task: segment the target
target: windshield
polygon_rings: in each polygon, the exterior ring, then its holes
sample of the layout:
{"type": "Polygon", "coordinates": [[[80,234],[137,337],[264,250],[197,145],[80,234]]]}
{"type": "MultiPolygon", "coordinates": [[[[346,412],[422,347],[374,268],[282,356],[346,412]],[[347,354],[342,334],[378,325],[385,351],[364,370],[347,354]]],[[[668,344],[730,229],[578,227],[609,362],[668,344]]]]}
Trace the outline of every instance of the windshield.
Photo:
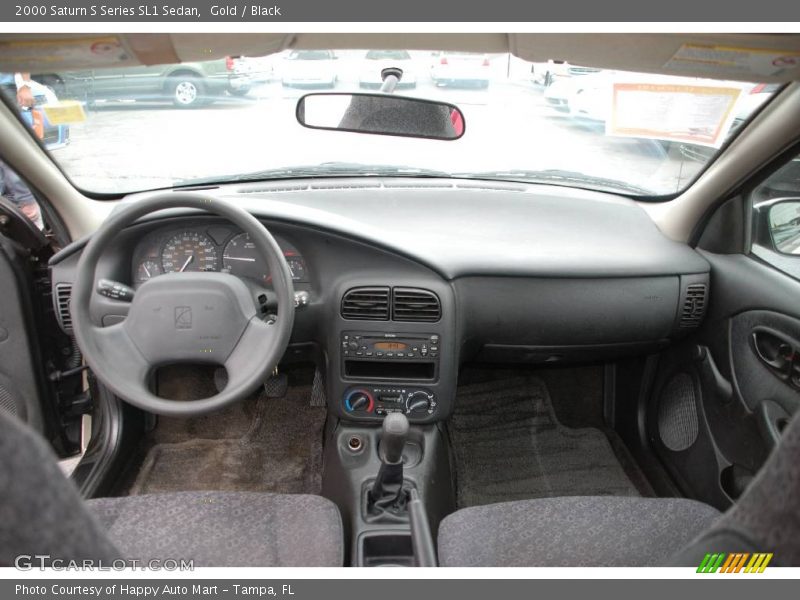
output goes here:
{"type": "MultiPolygon", "coordinates": [[[[742,123],[770,98],[778,86],[599,70],[556,61],[530,63],[507,54],[474,54],[462,52],[359,49],[289,51],[265,57],[241,57],[194,63],[31,74],[38,106],[21,114],[76,186],[89,192],[116,194],[204,182],[334,175],[444,176],[547,183],[616,192],[644,197],[675,194],[687,186],[742,123]],[[311,91],[349,92],[381,88],[381,72],[395,61],[403,73],[394,94],[446,101],[462,109],[465,135],[454,141],[404,138],[307,129],[294,118],[298,98],[311,91]]],[[[14,101],[13,85],[2,88],[14,101]]]]}

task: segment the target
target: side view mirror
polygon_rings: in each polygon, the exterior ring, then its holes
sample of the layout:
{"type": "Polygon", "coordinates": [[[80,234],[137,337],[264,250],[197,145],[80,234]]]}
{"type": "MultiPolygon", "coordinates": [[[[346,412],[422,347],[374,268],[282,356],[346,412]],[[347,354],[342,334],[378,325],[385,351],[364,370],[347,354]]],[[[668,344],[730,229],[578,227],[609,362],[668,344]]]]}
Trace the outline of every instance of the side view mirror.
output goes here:
{"type": "Polygon", "coordinates": [[[769,208],[767,219],[768,228],[774,249],[780,253],[800,256],[800,198],[773,203],[769,208]]]}
{"type": "Polygon", "coordinates": [[[372,134],[443,140],[457,140],[465,133],[465,121],[463,113],[454,105],[430,100],[382,94],[315,93],[303,96],[299,99],[296,110],[297,121],[307,128],[372,134]]]}

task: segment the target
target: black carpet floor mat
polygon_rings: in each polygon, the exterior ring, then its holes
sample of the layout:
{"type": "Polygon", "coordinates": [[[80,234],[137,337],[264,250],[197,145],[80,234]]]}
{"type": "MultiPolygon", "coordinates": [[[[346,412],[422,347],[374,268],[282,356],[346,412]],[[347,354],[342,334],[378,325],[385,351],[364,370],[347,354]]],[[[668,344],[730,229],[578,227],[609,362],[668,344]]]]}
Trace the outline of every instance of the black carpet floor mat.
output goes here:
{"type": "Polygon", "coordinates": [[[634,496],[640,494],[616,456],[608,437],[602,430],[592,427],[573,429],[565,427],[557,420],[547,388],[542,380],[535,376],[520,376],[500,380],[477,382],[459,386],[457,394],[455,412],[448,425],[456,469],[458,507],[464,507],[513,500],[565,496],[602,495],[634,496]]]}
{"type": "Polygon", "coordinates": [[[139,451],[138,465],[134,465],[135,474],[129,482],[128,494],[138,494],[198,490],[227,491],[255,491],[281,493],[302,493],[319,494],[321,486],[323,429],[326,416],[326,408],[309,406],[312,386],[290,386],[287,396],[277,399],[258,396],[231,406],[219,412],[192,419],[160,418],[156,429],[148,435],[139,451]]]}

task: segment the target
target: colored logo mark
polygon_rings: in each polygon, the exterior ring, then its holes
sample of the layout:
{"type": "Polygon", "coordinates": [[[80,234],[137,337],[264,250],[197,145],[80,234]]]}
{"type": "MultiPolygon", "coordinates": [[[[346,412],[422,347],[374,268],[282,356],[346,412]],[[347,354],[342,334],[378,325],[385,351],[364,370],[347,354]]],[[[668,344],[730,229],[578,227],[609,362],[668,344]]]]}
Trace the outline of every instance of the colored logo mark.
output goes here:
{"type": "Polygon", "coordinates": [[[763,573],[773,557],[773,553],[706,553],[696,572],[701,573],[763,573]]]}

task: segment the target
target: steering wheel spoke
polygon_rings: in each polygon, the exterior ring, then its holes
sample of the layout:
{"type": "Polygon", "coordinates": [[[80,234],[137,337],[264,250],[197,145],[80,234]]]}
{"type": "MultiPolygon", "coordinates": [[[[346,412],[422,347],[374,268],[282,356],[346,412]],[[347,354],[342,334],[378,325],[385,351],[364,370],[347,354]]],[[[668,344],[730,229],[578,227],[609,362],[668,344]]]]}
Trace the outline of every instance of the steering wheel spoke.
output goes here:
{"type": "MultiPolygon", "coordinates": [[[[89,343],[93,343],[95,347],[92,351],[102,354],[112,369],[108,374],[109,386],[120,397],[125,398],[124,392],[135,386],[146,386],[152,369],[150,364],[138,349],[129,335],[123,323],[119,323],[108,327],[94,327],[89,343]]],[[[81,348],[85,352],[88,348],[81,348]]]]}
{"type": "Polygon", "coordinates": [[[270,349],[273,344],[273,337],[276,330],[275,325],[267,323],[258,317],[253,317],[248,323],[244,330],[235,347],[223,364],[228,374],[228,386],[235,386],[242,375],[255,369],[270,355],[270,349]]]}

